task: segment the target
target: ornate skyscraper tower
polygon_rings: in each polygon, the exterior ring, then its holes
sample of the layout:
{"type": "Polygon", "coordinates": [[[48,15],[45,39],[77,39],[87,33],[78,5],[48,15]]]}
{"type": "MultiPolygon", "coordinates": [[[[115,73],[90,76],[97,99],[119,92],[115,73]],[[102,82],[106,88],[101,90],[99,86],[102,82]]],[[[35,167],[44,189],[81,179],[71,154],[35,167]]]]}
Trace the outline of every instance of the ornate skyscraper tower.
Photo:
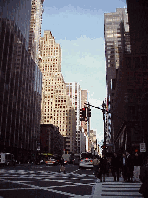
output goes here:
{"type": "Polygon", "coordinates": [[[66,89],[66,85],[63,78],[61,71],[61,50],[60,45],[56,43],[54,38],[51,33],[51,31],[44,31],[44,35],[41,39],[40,42],[40,63],[39,63],[41,71],[43,75],[42,84],[42,103],[41,107],[42,115],[41,124],[52,124],[58,127],[60,132],[63,136],[65,141],[64,144],[65,151],[72,152],[74,152],[75,139],[76,133],[76,128],[75,111],[72,105],[70,98],[67,94],[66,89]]]}

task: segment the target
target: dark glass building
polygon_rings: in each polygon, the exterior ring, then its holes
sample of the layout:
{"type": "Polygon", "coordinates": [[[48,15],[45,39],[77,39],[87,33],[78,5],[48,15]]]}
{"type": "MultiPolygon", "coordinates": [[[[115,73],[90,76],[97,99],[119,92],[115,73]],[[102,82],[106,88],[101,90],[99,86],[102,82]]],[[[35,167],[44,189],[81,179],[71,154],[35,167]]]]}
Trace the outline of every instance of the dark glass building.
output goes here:
{"type": "MultiPolygon", "coordinates": [[[[147,156],[148,150],[148,4],[146,0],[127,0],[127,6],[128,20],[126,24],[130,25],[128,31],[123,31],[125,27],[125,20],[120,23],[121,29],[116,30],[120,30],[119,41],[123,41],[118,46],[116,51],[120,52],[120,56],[118,57],[119,67],[118,67],[113,75],[111,67],[111,52],[114,47],[111,48],[109,40],[106,46],[106,57],[108,66],[106,70],[111,72],[107,73],[107,82],[110,82],[109,79],[115,75],[111,82],[110,86],[108,86],[108,90],[110,94],[110,101],[109,108],[111,113],[110,117],[111,121],[112,142],[114,146],[114,151],[122,153],[126,150],[133,154],[137,151],[143,154],[143,156],[147,156]],[[141,147],[145,145],[142,150],[141,147]]],[[[112,34],[110,29],[106,29],[106,23],[105,26],[105,30],[108,34],[112,34]]],[[[112,19],[108,17],[108,23],[110,23],[112,19]]]]}
{"type": "Polygon", "coordinates": [[[42,75],[39,68],[35,63],[30,56],[28,52],[28,45],[30,25],[31,7],[31,0],[16,0],[12,1],[6,0],[2,0],[0,3],[0,152],[10,152],[14,154],[16,159],[20,161],[25,162],[33,156],[37,150],[37,144],[39,140],[40,136],[40,128],[41,106],[41,97],[42,75]]]}

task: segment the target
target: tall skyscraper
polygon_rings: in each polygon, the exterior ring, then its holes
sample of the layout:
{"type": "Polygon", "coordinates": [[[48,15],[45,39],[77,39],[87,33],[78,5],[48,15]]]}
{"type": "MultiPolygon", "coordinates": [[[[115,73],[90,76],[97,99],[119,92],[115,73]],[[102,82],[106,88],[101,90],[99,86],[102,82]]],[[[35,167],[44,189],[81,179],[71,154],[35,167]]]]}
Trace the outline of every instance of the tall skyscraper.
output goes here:
{"type": "Polygon", "coordinates": [[[140,144],[144,146],[143,153],[147,156],[148,135],[147,128],[148,111],[147,113],[148,105],[148,79],[147,81],[148,69],[147,57],[148,55],[147,44],[148,38],[147,33],[148,19],[147,15],[148,11],[147,1],[137,1],[133,0],[131,1],[127,0],[128,9],[126,14],[128,19],[125,27],[125,18],[120,22],[122,28],[120,34],[120,39],[122,42],[118,46],[120,54],[119,59],[119,66],[114,70],[108,68],[108,59],[109,53],[107,53],[108,49],[108,46],[106,46],[107,72],[108,99],[109,106],[108,106],[111,112],[111,118],[112,142],[114,146],[114,150],[117,152],[124,152],[124,150],[129,150],[130,153],[134,153],[136,150],[142,152],[140,148],[140,144]],[[127,30],[129,24],[129,33],[127,30]]]}
{"type": "MultiPolygon", "coordinates": [[[[130,43],[129,33],[129,29],[128,18],[127,9],[123,8],[118,8],[117,7],[116,12],[109,13],[105,13],[104,18],[104,27],[105,43],[105,47],[106,67],[106,74],[107,94],[108,108],[111,112],[112,113],[115,95],[116,80],[119,67],[122,65],[122,61],[124,52],[126,51],[129,53],[131,52],[130,43]]],[[[111,141],[113,141],[114,135],[114,131],[111,114],[105,118],[107,118],[107,125],[106,129],[108,129],[107,133],[108,137],[112,137],[111,138],[111,141]],[[108,120],[109,116],[111,119],[111,121],[108,120]],[[111,133],[112,131],[112,134],[108,134],[111,133]]],[[[108,138],[108,142],[110,143],[109,138],[108,138]]]]}
{"type": "Polygon", "coordinates": [[[41,35],[41,29],[42,17],[43,9],[42,5],[44,0],[32,0],[31,15],[30,24],[29,39],[29,43],[28,50],[31,55],[32,58],[37,65],[38,65],[39,53],[40,49],[39,48],[39,42],[41,35]]]}
{"type": "Polygon", "coordinates": [[[63,136],[65,140],[64,145],[64,150],[70,152],[74,152],[76,133],[76,125],[75,110],[70,99],[69,95],[67,95],[66,86],[64,79],[61,72],[61,48],[59,44],[55,42],[55,40],[51,33],[51,31],[44,31],[44,36],[41,38],[40,43],[40,63],[39,63],[41,71],[43,75],[42,84],[42,103],[41,107],[42,115],[41,124],[52,124],[58,127],[60,132],[63,136]]]}
{"type": "MultiPolygon", "coordinates": [[[[0,151],[9,152],[13,153],[16,159],[20,161],[24,162],[31,158],[32,154],[37,151],[37,142],[39,138],[40,130],[40,121],[41,111],[40,107],[41,101],[41,95],[42,75],[39,68],[31,57],[28,51],[29,41],[29,35],[32,4],[32,0],[17,0],[13,1],[3,0],[0,3],[0,25],[1,29],[0,34],[1,39],[0,42],[0,96],[1,94],[0,101],[0,151]]],[[[40,6],[42,7],[42,3],[40,6]]]]}
{"type": "Polygon", "coordinates": [[[80,85],[76,82],[69,82],[71,83],[66,83],[67,96],[68,94],[71,100],[72,104],[72,106],[73,106],[75,110],[76,120],[76,150],[78,154],[80,151],[80,90],[81,92],[80,87],[80,85]]]}

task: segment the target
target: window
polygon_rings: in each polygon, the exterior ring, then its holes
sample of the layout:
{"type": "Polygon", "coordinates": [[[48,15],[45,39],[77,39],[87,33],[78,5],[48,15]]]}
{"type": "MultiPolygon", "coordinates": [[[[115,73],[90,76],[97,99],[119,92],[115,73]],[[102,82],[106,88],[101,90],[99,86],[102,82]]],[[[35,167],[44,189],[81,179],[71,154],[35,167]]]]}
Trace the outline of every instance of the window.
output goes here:
{"type": "Polygon", "coordinates": [[[141,59],[142,59],[141,62],[143,68],[148,68],[148,60],[147,56],[142,56],[141,59]]]}
{"type": "Polygon", "coordinates": [[[107,37],[113,37],[113,34],[108,34],[107,37]]]}
{"type": "Polygon", "coordinates": [[[136,68],[140,68],[140,58],[139,57],[134,57],[133,59],[135,69],[136,68]]]}
{"type": "Polygon", "coordinates": [[[127,68],[131,68],[132,67],[131,62],[131,57],[126,57],[125,59],[127,68]]]}

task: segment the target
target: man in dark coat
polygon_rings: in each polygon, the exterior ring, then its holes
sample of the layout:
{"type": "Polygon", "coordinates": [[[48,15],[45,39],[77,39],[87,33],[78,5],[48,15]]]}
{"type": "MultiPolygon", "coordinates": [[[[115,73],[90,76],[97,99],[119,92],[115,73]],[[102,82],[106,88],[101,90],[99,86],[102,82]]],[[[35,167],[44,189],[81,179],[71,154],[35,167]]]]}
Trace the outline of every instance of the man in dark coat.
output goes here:
{"type": "Polygon", "coordinates": [[[100,167],[100,179],[101,183],[103,178],[103,182],[105,182],[105,175],[107,171],[107,160],[104,154],[100,160],[99,169],[100,167]]]}
{"type": "Polygon", "coordinates": [[[127,173],[126,160],[126,156],[124,152],[121,159],[121,165],[122,173],[124,181],[127,181],[127,173]]]}
{"type": "Polygon", "coordinates": [[[148,198],[148,159],[146,156],[146,158],[140,169],[140,179],[142,183],[141,188],[140,186],[139,193],[141,193],[142,194],[144,198],[148,198]]]}
{"type": "Polygon", "coordinates": [[[116,153],[115,152],[112,158],[111,163],[112,173],[114,177],[114,181],[116,181],[116,177],[118,182],[119,180],[119,174],[120,164],[120,160],[116,153]]]}
{"type": "Polygon", "coordinates": [[[133,162],[132,157],[128,151],[126,151],[126,162],[127,176],[127,180],[128,182],[132,182],[133,174],[134,165],[133,162]]]}
{"type": "Polygon", "coordinates": [[[94,156],[93,163],[93,169],[95,176],[96,177],[97,177],[99,166],[100,161],[95,157],[94,156]]]}

